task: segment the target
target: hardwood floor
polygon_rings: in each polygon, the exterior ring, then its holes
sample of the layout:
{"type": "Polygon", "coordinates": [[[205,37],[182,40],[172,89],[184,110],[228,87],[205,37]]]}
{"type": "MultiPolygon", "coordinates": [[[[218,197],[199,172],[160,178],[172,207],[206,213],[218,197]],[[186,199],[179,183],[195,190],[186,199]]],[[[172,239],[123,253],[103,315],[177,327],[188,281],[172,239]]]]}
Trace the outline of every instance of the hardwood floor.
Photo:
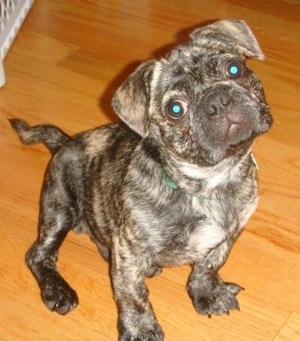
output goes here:
{"type": "Polygon", "coordinates": [[[152,304],[166,335],[165,341],[232,340],[292,341],[300,339],[300,90],[299,60],[300,52],[300,0],[222,0],[150,1],[36,0],[4,62],[7,82],[0,90],[0,140],[1,144],[0,193],[0,340],[117,340],[116,320],[117,312],[112,293],[107,265],[101,258],[87,236],[70,233],[60,251],[59,266],[65,277],[77,291],[81,302],[76,310],[63,317],[48,311],[41,301],[36,282],[24,263],[24,254],[36,236],[40,189],[45,169],[50,156],[43,146],[26,147],[22,145],[6,119],[19,116],[31,124],[50,123],[58,125],[68,133],[73,134],[117,119],[110,106],[112,96],[117,87],[136,66],[138,62],[163,55],[170,46],[185,40],[192,28],[208,20],[223,18],[240,18],[245,20],[253,30],[267,58],[263,61],[249,61],[250,66],[257,72],[262,80],[275,122],[271,132],[259,138],[254,147],[255,157],[259,165],[260,191],[259,207],[247,225],[221,272],[225,280],[238,283],[247,289],[239,295],[241,311],[210,319],[197,315],[185,290],[189,267],[165,269],[160,277],[147,280],[152,304]]]}

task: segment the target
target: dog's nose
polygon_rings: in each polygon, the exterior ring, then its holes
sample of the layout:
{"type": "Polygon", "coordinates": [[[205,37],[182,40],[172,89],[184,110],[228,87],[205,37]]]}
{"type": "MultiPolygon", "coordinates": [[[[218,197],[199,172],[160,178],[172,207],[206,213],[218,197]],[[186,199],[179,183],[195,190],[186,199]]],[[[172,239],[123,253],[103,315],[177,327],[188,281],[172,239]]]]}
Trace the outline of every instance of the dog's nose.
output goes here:
{"type": "Polygon", "coordinates": [[[225,114],[228,114],[229,111],[234,102],[234,100],[228,93],[224,91],[219,91],[221,92],[211,94],[207,99],[206,97],[206,104],[204,108],[205,112],[208,116],[213,117],[225,114]]]}

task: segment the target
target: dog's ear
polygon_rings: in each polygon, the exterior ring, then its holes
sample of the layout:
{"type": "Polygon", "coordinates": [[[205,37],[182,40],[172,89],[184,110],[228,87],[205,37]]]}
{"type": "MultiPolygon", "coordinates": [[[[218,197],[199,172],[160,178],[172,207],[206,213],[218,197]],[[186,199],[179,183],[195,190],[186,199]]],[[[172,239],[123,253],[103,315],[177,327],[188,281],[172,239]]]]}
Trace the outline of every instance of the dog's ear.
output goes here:
{"type": "Polygon", "coordinates": [[[112,106],[120,118],[133,130],[143,137],[146,137],[148,132],[147,125],[146,113],[149,107],[152,75],[154,66],[156,62],[155,60],[150,60],[140,65],[117,90],[112,101],[112,106]]]}
{"type": "Polygon", "coordinates": [[[264,55],[255,37],[250,29],[243,20],[222,20],[214,23],[205,27],[197,29],[191,33],[190,37],[191,37],[195,44],[201,44],[201,40],[205,44],[207,43],[207,39],[215,41],[217,40],[226,44],[231,45],[238,49],[239,52],[246,56],[259,59],[264,59],[264,55]]]}

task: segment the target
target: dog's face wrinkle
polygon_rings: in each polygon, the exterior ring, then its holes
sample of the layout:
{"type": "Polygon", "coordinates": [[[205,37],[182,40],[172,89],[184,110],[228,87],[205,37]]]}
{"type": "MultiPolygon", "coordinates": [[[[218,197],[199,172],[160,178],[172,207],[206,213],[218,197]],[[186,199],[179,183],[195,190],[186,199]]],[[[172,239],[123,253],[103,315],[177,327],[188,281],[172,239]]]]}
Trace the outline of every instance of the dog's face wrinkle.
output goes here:
{"type": "MultiPolygon", "coordinates": [[[[243,92],[248,92],[250,87],[253,91],[253,97],[252,101],[256,101],[257,112],[259,111],[258,107],[264,103],[264,95],[259,80],[246,65],[244,75],[239,79],[232,81],[224,78],[224,74],[220,71],[220,64],[224,64],[229,60],[233,60],[234,56],[227,53],[223,55],[214,56],[208,59],[203,56],[204,60],[195,55],[191,55],[187,46],[188,52],[182,53],[183,46],[179,54],[178,51],[167,60],[164,60],[162,64],[161,80],[159,84],[167,84],[163,91],[158,97],[157,104],[163,99],[161,109],[157,107],[157,112],[151,117],[166,116],[165,109],[165,104],[171,98],[176,99],[182,99],[186,101],[188,108],[188,113],[181,119],[171,121],[168,129],[163,129],[162,134],[166,143],[172,151],[180,157],[185,154],[195,162],[201,162],[205,159],[205,164],[214,164],[221,161],[226,155],[231,153],[232,147],[242,146],[245,141],[252,136],[252,132],[256,131],[259,136],[259,128],[252,127],[254,120],[257,121],[257,114],[253,110],[248,97],[243,98],[243,92]],[[245,122],[239,126],[231,127],[231,122],[223,118],[214,124],[208,120],[207,116],[203,111],[201,104],[211,89],[215,90],[218,84],[227,86],[228,88],[232,87],[236,89],[230,96],[237,101],[240,113],[235,115],[240,116],[245,122]],[[171,83],[166,81],[170,78],[174,80],[171,83]],[[174,58],[180,54],[179,58],[174,58]],[[189,62],[193,59],[193,63],[189,62]]],[[[242,56],[236,56],[235,59],[244,63],[246,59],[242,56]]]]}
{"type": "MultiPolygon", "coordinates": [[[[219,162],[225,157],[227,156],[229,150],[233,147],[237,150],[239,146],[241,150],[241,148],[246,141],[238,142],[235,146],[231,145],[227,148],[228,150],[220,151],[218,155],[216,154],[220,141],[213,150],[210,145],[205,145],[205,141],[204,137],[199,143],[195,138],[199,132],[193,132],[190,124],[184,125],[185,124],[172,123],[172,127],[169,127],[168,130],[165,129],[161,131],[159,136],[156,135],[157,140],[162,140],[162,145],[167,146],[167,150],[168,150],[178,157],[179,159],[188,161],[192,163],[204,166],[210,166],[214,165],[219,162]]],[[[162,154],[166,156],[166,150],[164,150],[162,154]]],[[[154,149],[159,150],[157,145],[154,149]]],[[[203,125],[204,130],[206,125],[203,125]]],[[[158,158],[162,159],[161,155],[158,153],[161,156],[158,158]]],[[[209,126],[208,128],[207,127],[209,133],[209,126]]]]}

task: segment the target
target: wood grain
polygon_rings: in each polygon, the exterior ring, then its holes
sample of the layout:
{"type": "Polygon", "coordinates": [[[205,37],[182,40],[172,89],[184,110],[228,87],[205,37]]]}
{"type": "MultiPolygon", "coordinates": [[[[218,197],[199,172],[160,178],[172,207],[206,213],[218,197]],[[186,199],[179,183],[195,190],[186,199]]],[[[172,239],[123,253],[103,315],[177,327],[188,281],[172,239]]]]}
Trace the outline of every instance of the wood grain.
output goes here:
{"type": "Polygon", "coordinates": [[[275,341],[283,341],[296,340],[300,340],[300,317],[298,313],[293,312],[284,325],[278,334],[275,339],[275,341]]]}
{"type": "Polygon", "coordinates": [[[147,280],[151,300],[158,318],[166,333],[166,341],[227,340],[266,341],[299,340],[300,310],[300,98],[299,58],[300,54],[300,4],[298,0],[245,1],[241,0],[132,1],[36,0],[29,14],[4,62],[7,82],[0,90],[0,139],[1,143],[0,192],[0,340],[117,340],[116,322],[117,314],[110,283],[108,266],[101,258],[87,236],[70,234],[60,252],[59,267],[66,278],[79,294],[80,304],[76,310],[63,317],[48,311],[41,302],[36,282],[24,264],[24,254],[36,236],[39,195],[45,169],[50,156],[43,146],[26,147],[21,145],[6,118],[20,117],[32,124],[53,123],[72,134],[103,124],[117,120],[110,106],[112,96],[117,87],[141,61],[154,57],[159,58],[172,46],[186,40],[189,32],[200,23],[222,18],[242,18],[251,26],[267,57],[265,61],[248,61],[262,79],[275,122],[271,132],[257,140],[253,151],[259,165],[260,191],[259,207],[236,244],[227,263],[221,272],[225,280],[236,282],[247,289],[239,295],[241,311],[225,316],[208,319],[197,315],[185,290],[189,267],[166,269],[160,277],[147,280]]]}

